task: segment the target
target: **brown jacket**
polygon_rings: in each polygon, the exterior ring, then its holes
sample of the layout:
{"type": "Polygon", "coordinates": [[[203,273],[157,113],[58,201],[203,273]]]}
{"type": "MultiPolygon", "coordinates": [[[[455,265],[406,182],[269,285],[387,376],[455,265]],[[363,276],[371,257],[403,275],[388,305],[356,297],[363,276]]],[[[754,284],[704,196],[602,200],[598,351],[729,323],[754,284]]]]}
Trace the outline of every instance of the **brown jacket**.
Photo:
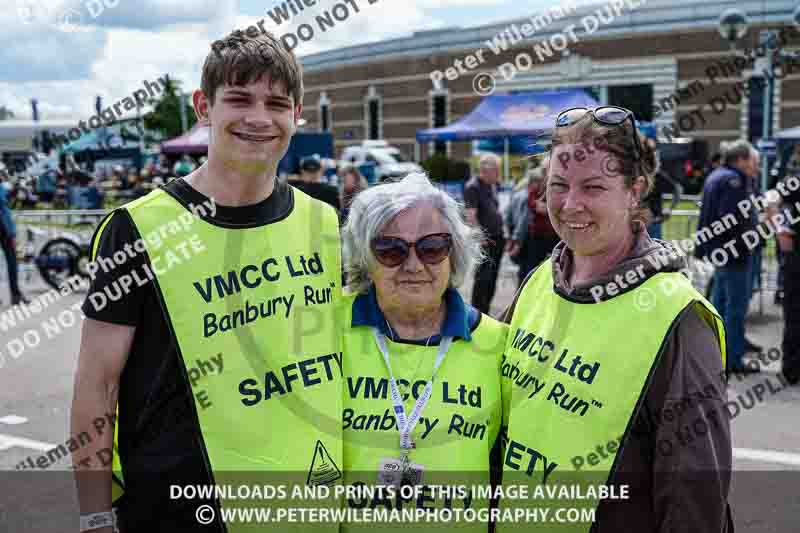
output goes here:
{"type": "MultiPolygon", "coordinates": [[[[593,531],[597,533],[615,533],[627,531],[639,533],[731,533],[733,529],[727,503],[732,469],[732,448],[728,414],[724,406],[727,396],[721,355],[715,333],[694,308],[689,308],[679,317],[665,339],[661,355],[644,400],[622,445],[610,483],[630,485],[629,500],[603,500],[598,508],[593,531]]],[[[553,251],[553,275],[556,292],[573,300],[590,304],[595,302],[588,287],[613,281],[615,276],[639,268],[647,275],[626,290],[632,290],[658,272],[675,272],[684,267],[684,259],[671,252],[668,243],[651,239],[642,226],[630,256],[613,270],[589,284],[571,287],[567,281],[572,262],[572,254],[562,241],[553,251]],[[654,260],[656,253],[668,259],[667,265],[654,260]]],[[[509,323],[516,304],[516,296],[505,316],[509,323]]],[[[642,325],[632,324],[632,334],[642,325]]]]}

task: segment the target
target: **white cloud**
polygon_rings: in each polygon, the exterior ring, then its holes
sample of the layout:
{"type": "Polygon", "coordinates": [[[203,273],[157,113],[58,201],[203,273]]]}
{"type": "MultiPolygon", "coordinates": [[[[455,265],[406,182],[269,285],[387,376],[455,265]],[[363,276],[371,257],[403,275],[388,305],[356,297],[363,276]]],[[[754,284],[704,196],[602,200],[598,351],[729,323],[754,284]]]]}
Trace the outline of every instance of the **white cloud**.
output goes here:
{"type": "MultiPolygon", "coordinates": [[[[554,0],[527,0],[526,4],[513,0],[320,0],[287,23],[277,26],[264,9],[258,16],[243,16],[238,7],[238,0],[11,0],[13,8],[0,12],[0,63],[3,74],[0,84],[0,105],[6,105],[21,118],[30,118],[30,98],[38,98],[41,115],[47,118],[69,117],[79,119],[93,115],[95,95],[101,95],[106,106],[128,96],[146,80],[152,81],[166,73],[183,82],[183,90],[190,91],[199,86],[202,63],[212,43],[236,29],[245,29],[263,18],[265,26],[279,36],[296,29],[303,23],[311,25],[315,34],[313,39],[299,44],[295,51],[300,57],[326,50],[410,35],[414,32],[449,26],[446,10],[431,14],[433,9],[485,9],[488,15],[504,14],[509,19],[534,11],[533,4],[556,5],[554,0]],[[83,22],[87,31],[63,32],[52,21],[69,9],[80,11],[80,19],[73,17],[72,23],[83,22]],[[347,17],[325,31],[321,30],[317,19],[337,5],[349,7],[347,17]],[[111,5],[95,18],[97,2],[111,5]],[[28,7],[29,21],[24,24],[19,9],[28,7]]],[[[278,0],[269,0],[269,10],[281,4],[278,0]]],[[[336,13],[343,19],[341,6],[336,13]]]]}
{"type": "MultiPolygon", "coordinates": [[[[410,2],[394,0],[354,0],[346,2],[339,0],[320,0],[313,6],[292,17],[288,23],[277,24],[268,16],[264,16],[264,27],[280,37],[290,33],[298,34],[298,29],[304,24],[311,27],[314,36],[305,41],[301,38],[296,38],[297,46],[295,50],[299,57],[330,49],[370,42],[378,41],[392,37],[408,35],[412,32],[444,26],[446,21],[429,16],[419,4],[427,0],[419,0],[410,2]],[[333,26],[328,25],[327,21],[331,21],[333,26]]],[[[239,28],[244,29],[249,25],[257,23],[261,18],[255,17],[243,17],[239,28]]],[[[285,42],[295,43],[295,39],[287,36],[285,42]]],[[[479,0],[494,2],[498,0],[479,0]]],[[[304,37],[308,33],[301,33],[304,37]]]]}
{"type": "Polygon", "coordinates": [[[5,74],[2,79],[17,78],[15,83],[0,83],[0,105],[6,105],[20,118],[31,118],[30,98],[38,98],[40,115],[44,118],[84,118],[93,114],[96,95],[102,96],[104,106],[115,103],[143,85],[143,80],[154,81],[165,74],[183,81],[184,90],[193,90],[199,83],[199,74],[211,41],[234,27],[236,19],[234,0],[217,0],[213,17],[203,23],[177,23],[159,31],[130,28],[96,29],[90,32],[69,33],[61,31],[46,20],[34,19],[28,24],[20,24],[16,12],[0,14],[0,63],[5,74]]]}

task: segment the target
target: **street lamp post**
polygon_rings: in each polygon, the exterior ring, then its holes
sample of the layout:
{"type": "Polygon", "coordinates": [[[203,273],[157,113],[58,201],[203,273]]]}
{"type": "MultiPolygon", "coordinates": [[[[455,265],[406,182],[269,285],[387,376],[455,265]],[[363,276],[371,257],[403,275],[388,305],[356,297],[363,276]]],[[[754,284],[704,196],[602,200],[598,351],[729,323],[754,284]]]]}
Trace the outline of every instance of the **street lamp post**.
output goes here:
{"type": "MultiPolygon", "coordinates": [[[[774,70],[774,54],[770,47],[769,43],[773,42],[777,44],[778,32],[773,30],[761,31],[760,37],[761,41],[764,45],[766,52],[766,73],[765,71],[766,82],[764,90],[763,107],[763,116],[762,139],[771,142],[773,135],[773,120],[774,70]]],[[[769,165],[769,158],[765,152],[761,159],[761,192],[766,191],[768,187],[769,165]]]]}
{"type": "Polygon", "coordinates": [[[181,126],[181,134],[185,133],[188,128],[187,121],[187,116],[185,106],[185,96],[182,91],[178,91],[179,110],[180,114],[181,126]]]}
{"type": "MultiPolygon", "coordinates": [[[[763,72],[765,79],[763,105],[763,126],[760,147],[765,148],[772,142],[773,130],[773,99],[776,55],[781,60],[795,61],[800,58],[800,53],[787,51],[778,49],[778,30],[765,30],[760,33],[760,47],[764,47],[766,64],[763,72]]],[[[738,9],[734,8],[725,11],[719,18],[719,32],[730,44],[731,49],[735,51],[737,41],[747,33],[749,22],[746,14],[738,9]]],[[[761,163],[761,183],[762,191],[766,191],[768,186],[769,164],[769,157],[763,156],[761,163]]],[[[793,12],[793,21],[796,26],[800,27],[800,4],[793,12]]]]}

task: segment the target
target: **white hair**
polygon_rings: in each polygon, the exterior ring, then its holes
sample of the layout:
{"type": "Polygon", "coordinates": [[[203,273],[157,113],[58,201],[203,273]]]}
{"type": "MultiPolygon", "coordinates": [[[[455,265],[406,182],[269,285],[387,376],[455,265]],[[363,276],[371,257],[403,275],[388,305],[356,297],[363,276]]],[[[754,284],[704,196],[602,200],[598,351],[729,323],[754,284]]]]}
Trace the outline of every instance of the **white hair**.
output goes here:
{"type": "Polygon", "coordinates": [[[756,151],[751,143],[744,139],[739,139],[732,141],[721,141],[720,146],[721,158],[724,165],[731,166],[735,164],[741,159],[750,159],[756,151]]]}
{"type": "Polygon", "coordinates": [[[366,293],[372,283],[369,277],[370,266],[375,264],[370,244],[398,214],[421,203],[428,203],[441,214],[451,233],[453,246],[450,254],[451,270],[448,286],[456,288],[463,283],[467,275],[484,257],[481,246],[482,231],[465,223],[460,204],[447,193],[435,187],[423,173],[411,173],[401,180],[385,183],[369,188],[355,196],[347,222],[343,229],[343,262],[349,286],[358,293],[366,293]]]}
{"type": "Polygon", "coordinates": [[[501,166],[502,160],[499,156],[493,153],[485,153],[480,156],[479,160],[479,164],[483,164],[484,162],[491,161],[496,164],[498,168],[501,166]]]}

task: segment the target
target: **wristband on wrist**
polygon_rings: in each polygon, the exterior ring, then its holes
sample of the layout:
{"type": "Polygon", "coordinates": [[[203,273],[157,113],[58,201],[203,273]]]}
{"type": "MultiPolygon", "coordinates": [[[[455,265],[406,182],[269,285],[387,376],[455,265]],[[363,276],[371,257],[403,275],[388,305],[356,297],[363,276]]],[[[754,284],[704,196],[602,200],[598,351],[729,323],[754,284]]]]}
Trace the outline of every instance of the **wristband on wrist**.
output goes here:
{"type": "Polygon", "coordinates": [[[111,511],[106,511],[102,512],[85,515],[80,515],[80,532],[82,533],[106,527],[115,527],[115,514],[111,511]]]}

